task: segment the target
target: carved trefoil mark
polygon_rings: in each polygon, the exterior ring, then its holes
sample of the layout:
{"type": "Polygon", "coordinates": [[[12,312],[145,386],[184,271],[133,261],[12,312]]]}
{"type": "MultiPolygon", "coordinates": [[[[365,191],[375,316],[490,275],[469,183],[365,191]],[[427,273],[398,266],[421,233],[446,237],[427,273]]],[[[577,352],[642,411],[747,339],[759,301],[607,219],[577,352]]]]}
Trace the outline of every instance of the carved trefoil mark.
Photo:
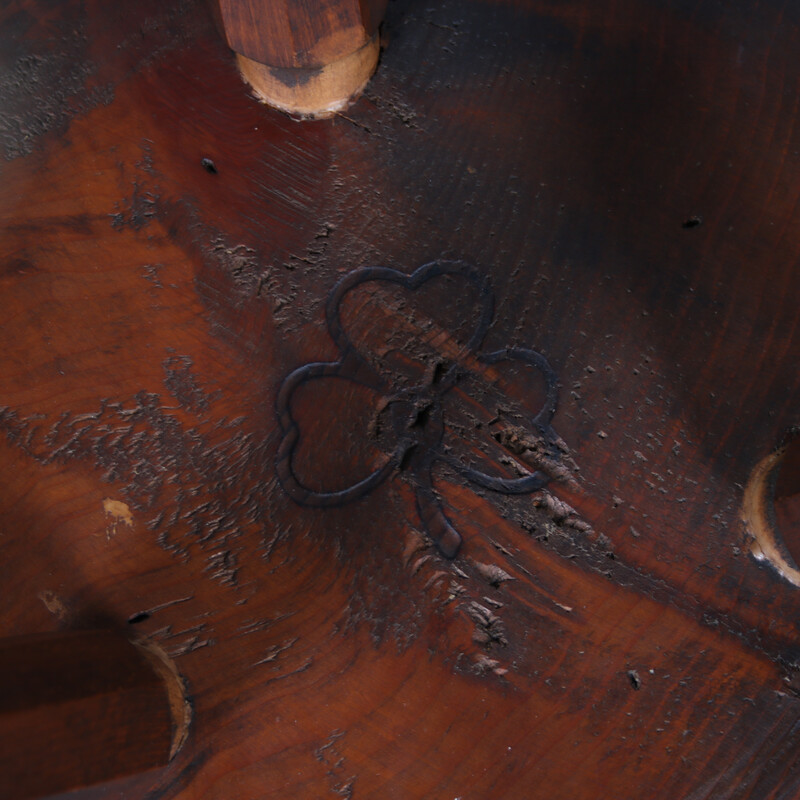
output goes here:
{"type": "Polygon", "coordinates": [[[442,466],[475,488],[506,495],[528,494],[543,488],[553,475],[553,469],[520,470],[519,466],[509,475],[508,458],[489,459],[475,447],[478,458],[456,452],[449,443],[460,431],[445,410],[453,394],[462,406],[471,401],[485,409],[485,397],[470,399],[470,385],[494,383],[492,375],[508,367],[535,371],[542,387],[535,410],[515,419],[524,423],[498,431],[476,422],[482,436],[507,448],[520,434],[537,443],[539,464],[557,464],[565,447],[551,425],[557,402],[557,376],[543,355],[531,349],[519,347],[483,349],[494,314],[494,296],[487,276],[474,266],[458,261],[437,260],[421,267],[409,275],[387,267],[366,267],[349,272],[333,287],[326,304],[327,329],[340,354],[336,360],[307,363],[291,372],[280,387],[276,407],[281,433],[276,462],[277,476],[284,490],[297,504],[313,507],[335,507],[356,501],[397,473],[413,487],[421,524],[444,556],[452,559],[457,555],[463,539],[446,514],[434,486],[434,469],[442,466]],[[296,417],[292,406],[300,387],[330,379],[346,380],[375,394],[375,415],[364,421],[364,429],[381,427],[383,457],[373,467],[341,489],[314,488],[297,473],[296,462],[303,420],[296,417]],[[419,356],[417,378],[409,377],[409,370],[386,368],[381,356],[392,348],[377,349],[369,344],[375,335],[356,341],[343,317],[344,305],[358,292],[373,290],[397,290],[413,303],[442,278],[465,287],[472,293],[474,314],[459,311],[461,340],[429,323],[398,332],[397,326],[409,321],[402,303],[387,312],[381,302],[362,303],[355,313],[367,331],[388,331],[395,340],[413,337],[423,329],[427,355],[419,356]],[[370,313],[394,318],[395,322],[383,319],[370,328],[363,318],[370,313]],[[464,333],[464,317],[469,322],[464,333]]]}

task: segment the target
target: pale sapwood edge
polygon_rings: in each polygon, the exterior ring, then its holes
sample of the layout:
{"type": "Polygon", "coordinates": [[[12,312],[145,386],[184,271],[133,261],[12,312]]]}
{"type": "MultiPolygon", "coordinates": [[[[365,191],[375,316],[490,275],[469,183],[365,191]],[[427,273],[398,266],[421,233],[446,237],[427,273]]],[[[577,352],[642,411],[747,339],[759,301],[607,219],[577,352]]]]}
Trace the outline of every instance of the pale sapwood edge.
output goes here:
{"type": "Polygon", "coordinates": [[[331,116],[342,110],[362,92],[377,66],[380,49],[377,33],[364,45],[354,52],[338,60],[319,68],[307,69],[280,69],[261,64],[237,53],[237,62],[243,78],[253,88],[255,96],[263,102],[293,116],[318,119],[331,116]]]}

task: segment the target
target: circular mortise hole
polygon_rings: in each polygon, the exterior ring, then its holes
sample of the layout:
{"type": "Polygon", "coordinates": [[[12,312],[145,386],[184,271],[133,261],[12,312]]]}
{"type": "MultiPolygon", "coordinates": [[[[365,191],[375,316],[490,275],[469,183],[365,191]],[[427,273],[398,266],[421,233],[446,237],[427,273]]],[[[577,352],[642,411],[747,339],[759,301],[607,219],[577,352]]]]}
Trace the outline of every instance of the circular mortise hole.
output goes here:
{"type": "Polygon", "coordinates": [[[185,683],[174,662],[163,649],[151,641],[139,640],[131,642],[148,661],[156,672],[163,680],[167,695],[172,721],[172,739],[169,756],[171,761],[183,745],[188,737],[192,716],[192,708],[188,698],[185,683]]]}
{"type": "Polygon", "coordinates": [[[773,499],[776,526],[795,562],[800,565],[800,436],[796,436],[786,447],[783,456],[777,468],[773,499]]]}
{"type": "Polygon", "coordinates": [[[800,497],[800,429],[790,431],[783,445],[757,464],[746,487],[743,505],[743,518],[753,539],[752,551],[755,557],[768,562],[785,578],[800,588],[800,497]]]}

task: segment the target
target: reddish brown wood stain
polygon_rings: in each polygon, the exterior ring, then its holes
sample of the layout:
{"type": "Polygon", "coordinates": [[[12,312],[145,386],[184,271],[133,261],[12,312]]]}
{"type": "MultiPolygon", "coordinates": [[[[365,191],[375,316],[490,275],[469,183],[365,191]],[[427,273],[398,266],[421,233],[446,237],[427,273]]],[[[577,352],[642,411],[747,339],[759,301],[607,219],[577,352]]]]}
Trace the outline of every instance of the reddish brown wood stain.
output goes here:
{"type": "Polygon", "coordinates": [[[142,772],[168,764],[173,741],[177,749],[181,737],[176,728],[187,715],[181,686],[160,656],[137,647],[110,631],[71,631],[60,633],[4,638],[0,647],[0,668],[4,681],[0,702],[0,796],[6,800],[41,797],[62,790],[142,772]]]}
{"type": "Polygon", "coordinates": [[[306,5],[295,2],[256,0],[245,0],[239,3],[228,0],[216,0],[211,4],[218,16],[219,28],[234,51],[262,63],[281,68],[301,68],[318,67],[345,56],[361,47],[376,33],[386,6],[386,0],[320,0],[306,5]]]}
{"type": "MultiPolygon", "coordinates": [[[[100,625],[149,636],[173,656],[187,681],[196,714],[190,739],[169,768],[114,787],[128,798],[350,797],[355,798],[791,798],[800,790],[796,753],[800,705],[789,683],[798,662],[799,591],[750,556],[739,509],[749,472],[798,422],[798,353],[800,160],[796,144],[798,13],[791,3],[725,10],[712,3],[391,3],[385,25],[386,52],[367,93],[348,111],[328,121],[299,124],[254,102],[205,9],[171,0],[132,4],[14,2],[0,11],[0,289],[6,322],[0,331],[0,554],[3,561],[0,634],[100,625]],[[496,302],[486,348],[525,347],[543,353],[559,378],[559,406],[553,420],[573,482],[557,481],[541,496],[497,497],[442,471],[436,475],[444,509],[465,540],[457,559],[448,562],[422,535],[412,489],[396,472],[370,494],[342,508],[301,508],[286,495],[276,477],[278,390],[301,364],[338,358],[323,318],[329,289],[352,269],[378,264],[407,273],[439,257],[469,261],[489,275],[496,302]],[[131,524],[107,513],[108,500],[126,505],[131,524]]],[[[352,428],[374,407],[370,398],[333,393],[302,399],[306,441],[343,484],[384,451],[352,428]]],[[[493,389],[518,407],[540,389],[530,377],[507,369],[493,389]]],[[[459,424],[493,419],[466,386],[450,406],[459,424]]],[[[358,337],[378,352],[391,319],[373,323],[351,306],[358,337]]],[[[533,457],[512,433],[487,442],[488,458],[533,457]]],[[[457,303],[435,321],[450,338],[466,323],[457,303]]],[[[477,433],[458,440],[466,453],[484,452],[477,433]]]]}

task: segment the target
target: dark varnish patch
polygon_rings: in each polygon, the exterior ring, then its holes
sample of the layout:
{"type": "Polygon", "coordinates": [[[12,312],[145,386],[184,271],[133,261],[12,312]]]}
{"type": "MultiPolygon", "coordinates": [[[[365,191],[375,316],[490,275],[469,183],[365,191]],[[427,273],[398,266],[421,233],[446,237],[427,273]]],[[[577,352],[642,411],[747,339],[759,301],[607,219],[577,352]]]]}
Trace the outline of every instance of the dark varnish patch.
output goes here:
{"type": "Polygon", "coordinates": [[[195,411],[203,411],[208,409],[209,405],[208,398],[192,371],[193,363],[192,359],[186,355],[171,355],[161,363],[165,375],[164,384],[168,391],[183,407],[195,411]]]}
{"type": "Polygon", "coordinates": [[[0,154],[8,161],[32,153],[38,138],[52,131],[64,131],[72,117],[84,114],[102,104],[108,105],[114,98],[112,85],[87,87],[89,80],[97,71],[97,66],[86,58],[88,43],[84,24],[78,22],[77,29],[70,28],[69,34],[58,40],[45,50],[30,52],[24,44],[15,42],[8,49],[16,48],[15,59],[9,64],[0,65],[0,154]]]}

